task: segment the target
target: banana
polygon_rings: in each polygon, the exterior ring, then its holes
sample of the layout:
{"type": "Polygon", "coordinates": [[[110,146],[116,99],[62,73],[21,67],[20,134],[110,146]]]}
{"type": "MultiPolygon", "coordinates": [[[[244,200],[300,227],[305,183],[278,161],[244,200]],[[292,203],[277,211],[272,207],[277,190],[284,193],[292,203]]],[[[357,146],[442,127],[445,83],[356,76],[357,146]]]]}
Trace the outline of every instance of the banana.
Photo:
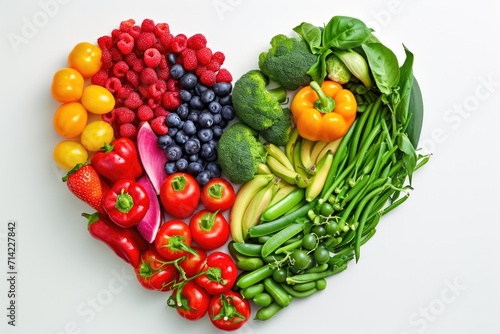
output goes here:
{"type": "Polygon", "coordinates": [[[245,239],[248,233],[249,228],[258,224],[259,224],[262,213],[269,205],[273,197],[278,189],[278,182],[273,180],[263,188],[259,190],[250,202],[245,211],[242,222],[242,226],[243,238],[245,239]]]}
{"type": "Polygon", "coordinates": [[[314,200],[318,196],[319,196],[324,186],[331,167],[333,160],[333,152],[327,151],[324,157],[319,161],[315,175],[311,179],[309,186],[306,189],[305,197],[306,201],[310,202],[314,200]]]}
{"type": "Polygon", "coordinates": [[[257,167],[256,175],[257,174],[264,174],[262,175],[268,174],[272,174],[272,172],[269,168],[265,163],[259,163],[257,167]]]}
{"type": "Polygon", "coordinates": [[[273,174],[258,174],[251,180],[243,184],[238,191],[236,195],[235,201],[229,215],[230,223],[231,235],[234,241],[239,242],[244,242],[243,225],[242,225],[245,212],[249,204],[258,192],[269,184],[273,178],[273,174]]]}
{"type": "Polygon", "coordinates": [[[285,145],[284,151],[289,161],[293,164],[293,157],[294,145],[295,147],[297,141],[300,140],[300,136],[296,127],[292,130],[292,131],[286,144],[285,145]]]}
{"type": "Polygon", "coordinates": [[[318,159],[319,154],[320,154],[323,149],[329,142],[325,141],[317,141],[314,145],[311,152],[311,160],[316,164],[318,163],[320,159],[318,159]]]}
{"type": "Polygon", "coordinates": [[[293,170],[293,166],[292,164],[286,155],[284,151],[281,150],[281,148],[274,144],[269,142],[265,142],[264,146],[268,154],[268,156],[271,156],[277,160],[287,168],[293,170]]]}
{"type": "MultiPolygon", "coordinates": [[[[295,146],[294,151],[294,168],[296,172],[300,175],[300,179],[298,180],[297,185],[302,188],[306,188],[308,185],[310,181],[310,174],[314,174],[313,170],[308,170],[303,166],[301,161],[300,154],[302,148],[301,143],[302,145],[301,141],[298,141],[295,146]]],[[[314,170],[315,169],[316,166],[314,166],[314,170]]]]}
{"type": "Polygon", "coordinates": [[[319,162],[325,155],[328,151],[331,151],[333,155],[335,154],[341,142],[342,138],[329,142],[324,148],[323,148],[317,157],[316,163],[320,163],[319,162]]]}
{"type": "Polygon", "coordinates": [[[290,169],[286,167],[282,164],[276,159],[272,156],[268,155],[266,159],[266,162],[269,167],[274,174],[286,182],[292,185],[298,184],[297,183],[297,179],[299,175],[294,169],[290,169]]]}
{"type": "Polygon", "coordinates": [[[316,142],[308,139],[302,138],[301,142],[302,149],[301,147],[300,155],[302,163],[303,166],[307,169],[312,167],[315,163],[311,158],[311,154],[313,147],[316,142]]]}

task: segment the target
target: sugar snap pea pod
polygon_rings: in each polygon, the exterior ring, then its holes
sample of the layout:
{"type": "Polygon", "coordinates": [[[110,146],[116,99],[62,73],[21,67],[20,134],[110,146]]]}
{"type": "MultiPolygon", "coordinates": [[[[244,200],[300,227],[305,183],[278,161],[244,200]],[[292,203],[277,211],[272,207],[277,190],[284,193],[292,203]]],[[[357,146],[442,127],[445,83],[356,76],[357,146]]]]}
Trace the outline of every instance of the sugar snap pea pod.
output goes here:
{"type": "Polygon", "coordinates": [[[304,298],[308,297],[317,292],[318,292],[318,290],[315,286],[315,282],[311,282],[313,283],[313,287],[307,290],[300,291],[296,290],[289,285],[285,283],[282,283],[281,285],[285,291],[295,298],[304,298]]]}
{"type": "Polygon", "coordinates": [[[296,188],[284,197],[272,205],[265,209],[261,216],[261,221],[272,221],[287,213],[290,210],[296,205],[300,203],[304,199],[305,193],[305,188],[296,188]]]}
{"type": "Polygon", "coordinates": [[[256,313],[254,320],[257,320],[264,321],[268,320],[274,316],[281,310],[284,308],[278,304],[279,303],[273,302],[267,306],[263,307],[260,308],[256,313]]]}
{"type": "Polygon", "coordinates": [[[234,249],[239,253],[246,256],[251,257],[260,257],[262,245],[260,244],[246,243],[234,242],[233,245],[234,249]]]}
{"type": "Polygon", "coordinates": [[[238,269],[245,271],[252,271],[263,266],[265,262],[259,257],[249,257],[242,254],[236,251],[234,247],[234,241],[231,241],[228,245],[228,249],[230,254],[233,258],[238,269]]]}
{"type": "Polygon", "coordinates": [[[254,226],[249,229],[249,235],[252,237],[259,237],[269,235],[279,231],[292,224],[299,218],[307,216],[308,211],[316,206],[317,202],[316,200],[303,206],[297,210],[290,213],[286,215],[282,216],[275,220],[270,222],[264,223],[254,226]]]}
{"type": "Polygon", "coordinates": [[[301,283],[295,284],[291,286],[287,284],[281,284],[288,287],[291,287],[293,290],[301,292],[306,291],[312,289],[316,287],[316,282],[314,281],[309,281],[311,282],[301,283]]]}
{"type": "Polygon", "coordinates": [[[262,283],[258,283],[253,285],[252,285],[241,290],[240,292],[242,296],[246,299],[250,300],[252,299],[257,295],[263,292],[264,292],[264,284],[262,283]]]}
{"type": "Polygon", "coordinates": [[[284,254],[274,254],[267,256],[262,258],[262,260],[266,263],[274,264],[273,263],[284,261],[283,260],[286,255],[284,254]]]}
{"type": "Polygon", "coordinates": [[[239,288],[243,289],[253,285],[262,281],[267,277],[271,276],[274,270],[271,265],[267,264],[257,269],[239,276],[236,282],[236,284],[239,288]]]}
{"type": "Polygon", "coordinates": [[[264,292],[258,294],[252,299],[255,304],[260,307],[264,307],[269,305],[273,302],[273,298],[268,293],[264,292]]]}
{"type": "Polygon", "coordinates": [[[294,241],[276,249],[275,254],[285,254],[298,248],[302,245],[302,239],[299,239],[294,241]]]}
{"type": "Polygon", "coordinates": [[[291,297],[283,287],[272,278],[268,277],[264,279],[264,286],[265,290],[272,298],[279,305],[283,307],[287,306],[291,303],[292,299],[291,297]]]}
{"type": "Polygon", "coordinates": [[[287,277],[286,279],[286,283],[291,284],[289,285],[296,284],[305,283],[318,280],[319,279],[328,277],[336,274],[340,272],[341,266],[336,266],[338,267],[328,269],[328,270],[322,272],[316,273],[309,273],[299,274],[292,276],[287,277]]]}
{"type": "Polygon", "coordinates": [[[322,263],[324,264],[320,264],[314,267],[310,268],[306,270],[306,273],[316,273],[326,271],[328,268],[328,263],[322,263]]]}
{"type": "Polygon", "coordinates": [[[303,231],[305,227],[305,223],[294,223],[281,230],[275,234],[262,246],[261,253],[262,257],[266,257],[271,254],[288,240],[297,234],[303,231]]]}

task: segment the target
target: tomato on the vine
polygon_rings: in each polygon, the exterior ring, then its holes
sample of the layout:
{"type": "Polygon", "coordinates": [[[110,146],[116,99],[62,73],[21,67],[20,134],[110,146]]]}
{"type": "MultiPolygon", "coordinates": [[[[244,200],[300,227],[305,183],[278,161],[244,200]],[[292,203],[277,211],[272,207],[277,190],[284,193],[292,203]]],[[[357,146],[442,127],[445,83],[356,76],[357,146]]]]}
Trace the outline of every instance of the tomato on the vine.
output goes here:
{"type": "Polygon", "coordinates": [[[217,328],[226,331],[232,331],[240,328],[249,320],[251,313],[251,308],[249,300],[243,298],[240,293],[233,291],[229,291],[224,294],[216,295],[212,296],[209,304],[208,313],[212,324],[217,328]]]}
{"type": "Polygon", "coordinates": [[[207,254],[201,247],[197,246],[192,246],[196,253],[197,254],[191,253],[187,253],[182,261],[179,261],[179,267],[183,270],[186,278],[194,277],[198,272],[199,268],[199,263],[203,262],[207,258],[207,254]]]}
{"type": "Polygon", "coordinates": [[[181,220],[170,220],[161,225],[157,233],[155,240],[155,247],[160,256],[161,256],[168,260],[175,260],[190,253],[197,254],[195,250],[191,247],[192,241],[191,233],[188,225],[181,220]]]}
{"type": "Polygon", "coordinates": [[[213,178],[202,188],[201,193],[201,200],[203,204],[206,209],[213,212],[218,211],[223,212],[229,209],[233,206],[235,199],[235,191],[231,183],[227,180],[219,177],[220,178],[213,178]]]}
{"type": "Polygon", "coordinates": [[[219,211],[213,212],[206,210],[200,210],[191,217],[189,224],[193,240],[196,243],[205,250],[213,250],[222,246],[227,242],[230,234],[230,229],[229,224],[223,215],[219,211]]]}
{"type": "Polygon", "coordinates": [[[136,276],[141,285],[150,290],[167,291],[171,290],[173,284],[178,280],[179,272],[173,263],[168,261],[160,256],[153,246],[149,248],[141,254],[141,261],[135,269],[136,276]]]}
{"type": "Polygon", "coordinates": [[[186,173],[178,172],[170,175],[164,180],[160,188],[160,200],[162,205],[166,212],[176,218],[182,219],[190,217],[196,209],[200,200],[200,188],[195,178],[191,175],[186,173]]]}
{"type": "Polygon", "coordinates": [[[51,91],[52,95],[56,101],[63,103],[74,102],[78,101],[81,97],[83,92],[84,86],[84,79],[82,75],[76,69],[70,68],[62,68],[55,73],[53,77],[51,87],[51,91]]]}
{"type": "Polygon", "coordinates": [[[101,59],[102,51],[99,46],[88,42],[81,42],[74,46],[74,47],[70,52],[68,56],[68,65],[72,68],[76,69],[85,78],[89,78],[99,71],[102,65],[101,59]]]}
{"type": "Polygon", "coordinates": [[[172,294],[167,301],[167,305],[176,308],[177,312],[180,316],[189,320],[200,320],[207,313],[210,301],[210,295],[193,281],[186,281],[185,283],[181,283],[179,287],[174,289],[172,294]]]}
{"type": "Polygon", "coordinates": [[[223,252],[216,251],[208,255],[207,259],[203,262],[199,264],[199,273],[204,273],[196,277],[196,283],[205,289],[210,295],[224,293],[232,289],[238,276],[238,269],[231,256],[223,252]]]}

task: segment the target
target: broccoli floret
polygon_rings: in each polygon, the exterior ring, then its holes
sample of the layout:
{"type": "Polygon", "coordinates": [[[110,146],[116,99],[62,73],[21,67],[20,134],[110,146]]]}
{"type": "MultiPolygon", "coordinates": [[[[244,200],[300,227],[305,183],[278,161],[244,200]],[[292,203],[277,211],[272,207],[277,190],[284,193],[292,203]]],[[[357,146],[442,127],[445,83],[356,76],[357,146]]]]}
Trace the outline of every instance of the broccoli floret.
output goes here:
{"type": "Polygon", "coordinates": [[[293,127],[293,121],[291,111],[289,108],[283,108],[283,117],[274,124],[271,127],[260,132],[260,134],[264,140],[265,140],[279,146],[284,146],[287,142],[292,131],[293,127]]]}
{"type": "Polygon", "coordinates": [[[281,103],[286,100],[286,91],[280,87],[273,89],[266,89],[270,79],[258,70],[250,70],[244,74],[235,82],[232,93],[232,101],[236,116],[242,121],[254,129],[258,131],[268,128],[279,120],[282,115],[281,103]]]}
{"type": "Polygon", "coordinates": [[[258,64],[261,71],[271,79],[283,87],[288,90],[294,90],[309,83],[312,79],[307,73],[310,68],[316,63],[318,56],[313,54],[305,40],[286,36],[282,34],[278,34],[270,40],[271,48],[266,52],[262,52],[259,56],[259,60],[258,64]]]}
{"type": "Polygon", "coordinates": [[[244,183],[252,179],[257,171],[258,163],[264,163],[267,153],[263,145],[258,138],[258,132],[242,122],[235,122],[223,132],[219,140],[217,152],[218,152],[218,161],[222,171],[232,183],[240,184],[244,183]]]}
{"type": "Polygon", "coordinates": [[[327,76],[330,80],[332,80],[341,84],[345,84],[350,81],[351,77],[351,73],[344,63],[334,54],[327,55],[325,62],[326,66],[327,76]]]}

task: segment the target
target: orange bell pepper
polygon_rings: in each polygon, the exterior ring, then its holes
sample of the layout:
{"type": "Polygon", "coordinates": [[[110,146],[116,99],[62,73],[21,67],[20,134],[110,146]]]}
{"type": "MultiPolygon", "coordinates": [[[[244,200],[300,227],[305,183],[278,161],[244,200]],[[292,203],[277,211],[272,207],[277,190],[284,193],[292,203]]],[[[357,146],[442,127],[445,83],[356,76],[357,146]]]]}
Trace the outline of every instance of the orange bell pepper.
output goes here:
{"type": "Polygon", "coordinates": [[[325,80],[321,86],[317,83],[313,81],[310,85],[302,88],[297,92],[292,101],[290,107],[294,122],[300,135],[304,138],[314,141],[320,140],[329,142],[343,137],[347,132],[355,120],[357,111],[357,103],[355,98],[351,91],[343,88],[339,83],[329,80],[325,80]]]}

